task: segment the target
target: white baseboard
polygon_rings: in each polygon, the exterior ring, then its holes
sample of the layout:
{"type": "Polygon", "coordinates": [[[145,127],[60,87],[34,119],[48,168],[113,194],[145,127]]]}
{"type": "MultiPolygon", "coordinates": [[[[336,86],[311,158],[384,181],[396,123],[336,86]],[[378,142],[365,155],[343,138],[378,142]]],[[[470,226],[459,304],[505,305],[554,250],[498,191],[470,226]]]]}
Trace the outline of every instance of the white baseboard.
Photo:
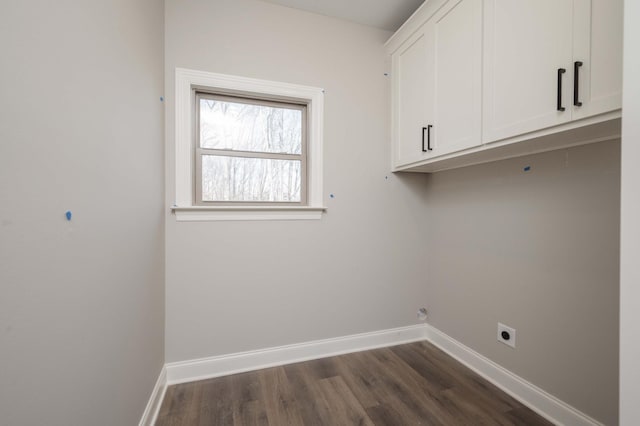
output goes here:
{"type": "Polygon", "coordinates": [[[156,422],[160,407],[166,391],[167,385],[167,380],[166,367],[163,366],[155,385],[142,417],[139,423],[139,426],[153,426],[156,422]]]}
{"type": "Polygon", "coordinates": [[[516,375],[447,335],[432,326],[427,325],[425,335],[427,340],[478,374],[486,379],[511,396],[556,425],[575,426],[603,426],[599,422],[516,375]]]}
{"type": "Polygon", "coordinates": [[[309,360],[383,347],[425,340],[425,328],[423,324],[411,326],[321,340],[245,352],[200,359],[170,363],[166,364],[167,376],[167,384],[173,384],[182,383],[238,373],[309,360]]]}

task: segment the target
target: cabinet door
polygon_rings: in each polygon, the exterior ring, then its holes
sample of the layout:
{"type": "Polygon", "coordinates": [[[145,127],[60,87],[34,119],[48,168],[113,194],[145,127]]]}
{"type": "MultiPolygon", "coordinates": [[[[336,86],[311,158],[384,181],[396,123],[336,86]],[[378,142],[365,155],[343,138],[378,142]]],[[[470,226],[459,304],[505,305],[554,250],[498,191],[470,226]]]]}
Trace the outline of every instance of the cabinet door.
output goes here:
{"type": "Polygon", "coordinates": [[[483,141],[490,142],[567,122],[571,119],[572,72],[573,0],[485,0],[485,12],[483,82],[484,93],[483,106],[483,141]],[[557,106],[560,79],[562,89],[561,96],[563,111],[558,111],[557,106]],[[558,74],[559,69],[565,69],[565,74],[558,74]]]}
{"type": "MultiPolygon", "coordinates": [[[[423,159],[426,153],[423,149],[423,127],[427,127],[429,118],[434,116],[433,106],[434,90],[433,55],[428,52],[433,52],[433,32],[425,32],[426,26],[422,26],[420,30],[407,40],[393,55],[393,102],[394,166],[400,166],[412,163],[423,159]]],[[[428,148],[424,144],[424,149],[428,148]]]]}
{"type": "Polygon", "coordinates": [[[481,145],[481,129],[482,105],[481,96],[482,72],[481,68],[482,52],[482,2],[477,0],[451,0],[435,14],[426,31],[433,31],[434,35],[435,97],[433,98],[435,115],[432,124],[433,151],[429,153],[430,158],[481,145]]]}
{"type": "Polygon", "coordinates": [[[449,0],[411,37],[393,55],[394,95],[395,166],[401,166],[476,146],[481,145],[481,76],[482,2],[477,0],[449,0]]]}
{"type": "Polygon", "coordinates": [[[621,109],[622,93],[622,55],[623,33],[623,0],[575,0],[574,17],[574,45],[573,66],[571,70],[572,78],[577,78],[578,82],[577,91],[572,93],[572,116],[573,120],[621,109]]]}

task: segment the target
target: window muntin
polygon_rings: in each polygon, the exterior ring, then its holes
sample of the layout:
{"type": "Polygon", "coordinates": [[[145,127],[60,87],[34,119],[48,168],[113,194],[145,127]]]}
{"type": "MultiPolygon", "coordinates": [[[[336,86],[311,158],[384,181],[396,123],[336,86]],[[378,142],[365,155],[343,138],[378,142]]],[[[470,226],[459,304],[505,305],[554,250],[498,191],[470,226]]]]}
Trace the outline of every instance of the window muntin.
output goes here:
{"type": "Polygon", "coordinates": [[[307,105],[196,92],[195,97],[196,138],[195,149],[195,200],[198,205],[307,205],[307,105]]]}

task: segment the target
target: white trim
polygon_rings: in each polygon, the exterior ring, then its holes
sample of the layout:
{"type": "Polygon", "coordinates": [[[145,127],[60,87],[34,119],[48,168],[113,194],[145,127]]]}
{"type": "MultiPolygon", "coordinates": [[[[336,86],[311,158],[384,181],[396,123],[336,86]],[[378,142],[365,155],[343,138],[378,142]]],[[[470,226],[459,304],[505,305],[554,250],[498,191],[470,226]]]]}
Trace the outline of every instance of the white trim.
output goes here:
{"type": "Polygon", "coordinates": [[[177,221],[218,221],[241,220],[316,220],[321,219],[323,212],[327,209],[324,207],[288,206],[277,207],[279,206],[248,206],[244,207],[226,206],[213,207],[203,206],[182,207],[174,206],[171,208],[174,213],[177,221]]]}
{"type": "MultiPolygon", "coordinates": [[[[320,88],[221,74],[186,69],[175,68],[175,129],[176,205],[182,207],[194,206],[192,179],[193,174],[192,107],[192,87],[204,87],[229,93],[258,95],[304,102],[308,105],[309,126],[308,137],[308,206],[318,208],[322,206],[323,137],[324,90],[320,88]]],[[[245,210],[245,220],[252,215],[251,210],[245,210]]],[[[208,220],[201,216],[201,220],[208,220]]]]}
{"type": "Polygon", "coordinates": [[[424,324],[416,325],[315,341],[213,357],[166,364],[167,374],[167,381],[169,385],[228,375],[298,362],[384,347],[424,340],[424,324]]]}
{"type": "Polygon", "coordinates": [[[144,412],[138,426],[151,426],[155,424],[167,387],[167,377],[166,366],[163,366],[152,392],[144,412]]]}
{"type": "Polygon", "coordinates": [[[463,364],[511,396],[556,425],[577,426],[602,426],[601,423],[576,409],[478,353],[430,325],[426,325],[426,339],[463,364]]]}

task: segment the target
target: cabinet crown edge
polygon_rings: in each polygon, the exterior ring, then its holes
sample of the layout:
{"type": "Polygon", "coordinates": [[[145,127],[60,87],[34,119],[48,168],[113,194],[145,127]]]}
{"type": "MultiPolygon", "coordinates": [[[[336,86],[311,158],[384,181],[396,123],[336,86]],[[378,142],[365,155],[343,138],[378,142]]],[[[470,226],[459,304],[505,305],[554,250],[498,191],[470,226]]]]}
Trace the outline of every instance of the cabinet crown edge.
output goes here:
{"type": "Polygon", "coordinates": [[[415,32],[432,16],[443,6],[447,3],[448,0],[425,0],[423,4],[415,11],[389,39],[385,42],[384,46],[388,54],[391,54],[397,50],[403,42],[415,32]]]}

